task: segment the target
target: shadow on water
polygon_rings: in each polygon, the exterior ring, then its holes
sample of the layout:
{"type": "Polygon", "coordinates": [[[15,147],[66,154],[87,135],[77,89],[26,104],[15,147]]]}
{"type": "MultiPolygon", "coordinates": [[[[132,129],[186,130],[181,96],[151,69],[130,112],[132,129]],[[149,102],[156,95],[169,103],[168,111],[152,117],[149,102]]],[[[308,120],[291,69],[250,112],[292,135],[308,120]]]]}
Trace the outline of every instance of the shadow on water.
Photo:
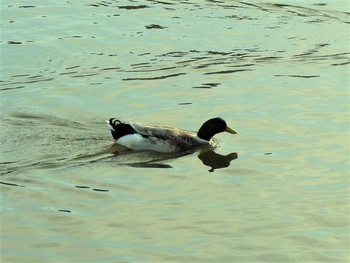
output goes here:
{"type": "Polygon", "coordinates": [[[178,153],[161,153],[149,151],[133,152],[124,147],[114,143],[110,146],[111,137],[109,132],[102,121],[91,122],[84,123],[60,118],[48,115],[32,113],[20,113],[16,112],[2,117],[1,120],[2,125],[0,142],[2,150],[2,159],[0,163],[0,175],[24,172],[30,169],[63,169],[95,163],[107,162],[116,165],[122,165],[140,168],[174,168],[165,162],[193,154],[199,152],[198,157],[204,165],[211,167],[210,172],[212,172],[216,169],[224,168],[229,166],[231,161],[237,158],[237,153],[233,153],[226,155],[221,155],[216,153],[212,150],[204,149],[194,149],[190,151],[178,153]]]}
{"type": "Polygon", "coordinates": [[[214,172],[215,169],[219,169],[226,168],[230,166],[231,161],[238,158],[238,153],[231,153],[226,155],[222,155],[217,153],[212,149],[196,149],[180,153],[159,153],[150,151],[138,152],[132,152],[124,147],[117,144],[113,144],[108,150],[109,152],[114,154],[116,157],[119,156],[128,155],[133,157],[128,158],[132,162],[118,163],[121,165],[125,165],[133,167],[144,168],[173,168],[171,165],[163,163],[164,162],[199,152],[198,157],[206,167],[207,166],[211,167],[210,172],[214,172]]]}
{"type": "Polygon", "coordinates": [[[208,150],[206,151],[202,151],[198,156],[198,157],[202,162],[205,165],[210,167],[212,168],[208,171],[210,172],[214,172],[216,168],[217,169],[220,169],[229,167],[232,160],[234,160],[238,158],[238,154],[236,153],[232,153],[225,155],[223,155],[219,154],[212,150],[208,150]]]}

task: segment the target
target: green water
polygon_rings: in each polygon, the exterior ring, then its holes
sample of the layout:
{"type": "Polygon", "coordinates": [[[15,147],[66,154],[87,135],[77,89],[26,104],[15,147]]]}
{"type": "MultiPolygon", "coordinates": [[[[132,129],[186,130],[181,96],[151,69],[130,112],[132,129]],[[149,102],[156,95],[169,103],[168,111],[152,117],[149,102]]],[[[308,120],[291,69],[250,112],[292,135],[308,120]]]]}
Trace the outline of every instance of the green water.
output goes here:
{"type": "Polygon", "coordinates": [[[347,1],[279,1],[109,1],[47,1],[15,2],[5,1],[1,2],[1,128],[0,132],[1,162],[0,170],[1,208],[1,262],[346,262],[350,261],[349,206],[349,8],[347,1]],[[162,124],[196,131],[205,120],[217,116],[224,118],[231,127],[239,131],[239,135],[219,134],[220,147],[212,153],[194,153],[180,157],[147,152],[120,154],[111,154],[115,146],[104,120],[111,117],[153,124],[162,124]]]}

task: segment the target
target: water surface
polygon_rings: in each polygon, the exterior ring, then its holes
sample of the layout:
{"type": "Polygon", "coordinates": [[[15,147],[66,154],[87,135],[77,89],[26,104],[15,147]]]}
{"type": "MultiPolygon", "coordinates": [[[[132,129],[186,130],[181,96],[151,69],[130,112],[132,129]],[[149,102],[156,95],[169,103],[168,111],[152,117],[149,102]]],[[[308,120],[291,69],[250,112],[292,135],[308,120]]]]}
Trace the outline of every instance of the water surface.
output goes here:
{"type": "Polygon", "coordinates": [[[1,2],[1,168],[1,262],[7,262],[109,262],[347,262],[349,258],[349,53],[349,7],[347,1],[281,1],[79,1],[60,3],[56,1],[1,2]],[[239,131],[238,135],[218,134],[221,146],[213,152],[195,152],[183,156],[152,153],[112,153],[117,151],[104,120],[113,117],[145,123],[162,124],[196,131],[205,120],[217,116],[223,117],[231,127],[239,131]]]}

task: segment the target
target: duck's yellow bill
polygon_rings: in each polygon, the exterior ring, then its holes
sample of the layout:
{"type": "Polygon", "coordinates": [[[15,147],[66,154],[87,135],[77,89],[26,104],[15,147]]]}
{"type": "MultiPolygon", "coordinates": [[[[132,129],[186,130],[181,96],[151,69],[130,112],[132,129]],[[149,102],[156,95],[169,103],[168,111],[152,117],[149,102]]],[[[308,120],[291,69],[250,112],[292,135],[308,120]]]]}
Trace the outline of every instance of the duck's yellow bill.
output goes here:
{"type": "Polygon", "coordinates": [[[238,132],[227,126],[225,130],[225,132],[227,132],[233,134],[237,134],[238,132]]]}

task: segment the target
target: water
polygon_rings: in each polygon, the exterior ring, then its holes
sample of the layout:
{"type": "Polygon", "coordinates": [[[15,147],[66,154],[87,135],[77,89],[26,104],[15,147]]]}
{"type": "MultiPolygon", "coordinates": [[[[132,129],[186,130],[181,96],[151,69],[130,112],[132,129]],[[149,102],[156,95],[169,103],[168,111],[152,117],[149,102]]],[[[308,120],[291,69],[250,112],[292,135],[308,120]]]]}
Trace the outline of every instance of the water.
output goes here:
{"type": "Polygon", "coordinates": [[[1,2],[1,178],[1,262],[179,262],[347,262],[349,258],[349,60],[349,7],[347,2],[293,1],[79,1],[59,3],[55,1],[22,3],[6,1],[1,2]],[[206,119],[222,116],[231,127],[239,131],[239,135],[219,134],[221,145],[215,152],[195,153],[181,156],[152,153],[111,153],[117,151],[104,120],[113,117],[145,123],[162,124],[195,131],[206,119]]]}

